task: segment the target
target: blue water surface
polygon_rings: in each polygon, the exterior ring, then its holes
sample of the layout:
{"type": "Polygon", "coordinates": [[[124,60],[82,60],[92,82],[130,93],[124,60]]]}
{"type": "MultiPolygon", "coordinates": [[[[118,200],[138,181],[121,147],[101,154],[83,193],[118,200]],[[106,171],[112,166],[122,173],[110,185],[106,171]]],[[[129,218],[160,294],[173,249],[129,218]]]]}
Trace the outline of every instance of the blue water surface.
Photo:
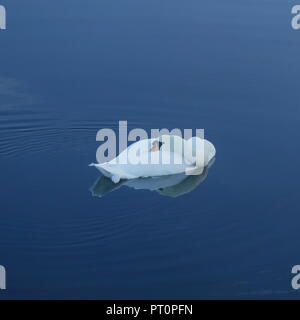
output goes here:
{"type": "Polygon", "coordinates": [[[291,266],[300,264],[299,245],[300,208],[299,199],[299,158],[300,92],[299,73],[300,32],[291,28],[291,8],[297,1],[277,0],[215,0],[87,0],[26,0],[0,1],[7,8],[7,30],[0,32],[0,262],[7,269],[7,290],[0,290],[0,299],[233,299],[300,298],[300,293],[291,288],[291,266]],[[118,129],[118,120],[128,120],[128,128],[204,128],[206,137],[216,145],[217,157],[205,180],[190,192],[177,197],[166,196],[154,191],[136,190],[124,186],[99,198],[90,189],[100,175],[89,163],[95,161],[97,147],[96,134],[100,128],[118,129]]]}

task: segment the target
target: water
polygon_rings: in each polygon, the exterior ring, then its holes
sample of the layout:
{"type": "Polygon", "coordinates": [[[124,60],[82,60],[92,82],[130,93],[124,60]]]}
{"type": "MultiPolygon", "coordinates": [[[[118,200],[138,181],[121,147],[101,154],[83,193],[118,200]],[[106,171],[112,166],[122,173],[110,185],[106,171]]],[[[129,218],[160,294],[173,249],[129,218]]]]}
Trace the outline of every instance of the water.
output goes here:
{"type": "Polygon", "coordinates": [[[52,1],[18,0],[11,2],[3,0],[8,14],[8,30],[0,32],[0,133],[1,198],[0,205],[0,263],[7,269],[7,291],[0,291],[0,298],[93,298],[97,299],[202,298],[299,298],[300,293],[291,289],[291,267],[299,262],[299,100],[299,55],[300,33],[290,27],[292,1],[256,0],[246,3],[236,0],[222,1],[170,0],[162,1],[115,0],[95,1],[61,0],[58,5],[52,1]],[[102,128],[117,128],[119,120],[127,120],[130,128],[204,128],[206,137],[216,145],[217,157],[205,180],[190,192],[174,198],[155,191],[139,190],[124,186],[101,197],[93,196],[91,190],[100,174],[87,165],[95,160],[97,131],[102,128]]]}

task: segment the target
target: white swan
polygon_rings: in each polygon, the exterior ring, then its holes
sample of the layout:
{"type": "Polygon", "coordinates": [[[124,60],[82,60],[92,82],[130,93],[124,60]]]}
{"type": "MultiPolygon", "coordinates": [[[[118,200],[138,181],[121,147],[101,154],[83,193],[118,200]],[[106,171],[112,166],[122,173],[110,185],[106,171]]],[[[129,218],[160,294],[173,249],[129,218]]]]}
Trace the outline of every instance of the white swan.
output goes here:
{"type": "Polygon", "coordinates": [[[179,136],[163,135],[158,138],[149,139],[145,139],[134,143],[121,153],[115,158],[108,162],[97,164],[92,163],[90,166],[94,166],[101,171],[103,175],[110,178],[114,183],[118,183],[122,179],[133,179],[143,177],[153,177],[183,173],[190,174],[201,174],[203,170],[215,156],[216,152],[215,148],[212,143],[207,140],[193,137],[188,140],[183,139],[179,136]]]}

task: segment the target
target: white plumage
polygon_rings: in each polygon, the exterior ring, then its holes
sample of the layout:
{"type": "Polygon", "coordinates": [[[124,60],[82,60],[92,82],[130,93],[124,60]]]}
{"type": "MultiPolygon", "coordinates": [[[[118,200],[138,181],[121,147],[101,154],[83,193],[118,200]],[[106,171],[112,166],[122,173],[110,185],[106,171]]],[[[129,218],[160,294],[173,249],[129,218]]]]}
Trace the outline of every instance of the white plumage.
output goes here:
{"type": "Polygon", "coordinates": [[[188,140],[183,139],[179,136],[163,135],[157,138],[146,139],[136,142],[122,152],[115,158],[108,162],[97,164],[92,164],[89,166],[94,166],[115,183],[117,183],[122,179],[133,179],[143,177],[153,177],[176,174],[182,173],[191,174],[201,174],[203,170],[214,157],[216,153],[215,148],[212,143],[207,140],[196,137],[193,137],[188,140]],[[162,143],[161,148],[156,151],[151,151],[151,146],[158,141],[162,143]]]}

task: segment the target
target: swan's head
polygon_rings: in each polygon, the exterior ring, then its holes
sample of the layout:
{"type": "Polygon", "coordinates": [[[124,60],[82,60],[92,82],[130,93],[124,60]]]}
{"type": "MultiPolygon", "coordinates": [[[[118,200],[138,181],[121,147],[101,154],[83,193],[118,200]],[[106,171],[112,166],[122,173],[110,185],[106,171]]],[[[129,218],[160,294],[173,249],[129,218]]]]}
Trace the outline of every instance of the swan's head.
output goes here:
{"type": "Polygon", "coordinates": [[[152,144],[152,149],[159,150],[160,150],[162,146],[162,145],[165,143],[159,140],[155,140],[152,144]]]}
{"type": "Polygon", "coordinates": [[[158,148],[160,149],[164,143],[165,142],[158,141],[158,148]]]}

